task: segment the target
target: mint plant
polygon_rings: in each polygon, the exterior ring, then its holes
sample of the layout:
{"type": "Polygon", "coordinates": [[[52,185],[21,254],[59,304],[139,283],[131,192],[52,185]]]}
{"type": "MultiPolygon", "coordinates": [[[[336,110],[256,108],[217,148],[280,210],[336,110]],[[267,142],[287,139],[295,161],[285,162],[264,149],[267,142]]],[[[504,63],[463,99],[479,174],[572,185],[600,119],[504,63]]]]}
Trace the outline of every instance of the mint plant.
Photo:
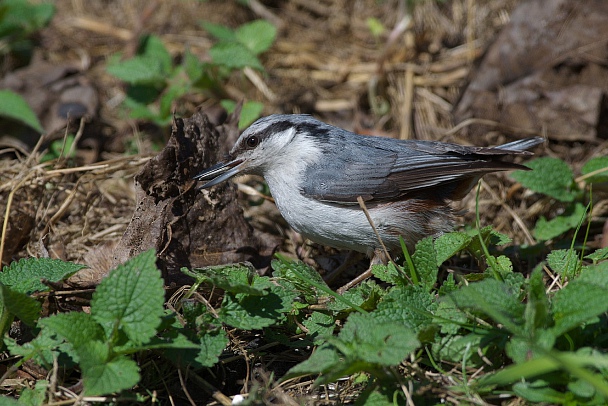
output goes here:
{"type": "MultiPolygon", "coordinates": [[[[121,61],[121,55],[114,55],[108,63],[107,70],[110,74],[127,83],[128,87],[124,105],[131,118],[151,121],[160,126],[166,126],[171,122],[174,106],[177,100],[191,93],[207,93],[224,99],[227,95],[222,86],[232,73],[248,67],[263,72],[263,67],[257,56],[269,48],[276,38],[276,29],[269,23],[259,20],[244,25],[234,30],[218,25],[203,22],[203,27],[219,40],[209,51],[211,61],[203,62],[188,51],[184,54],[181,63],[176,64],[159,37],[151,35],[144,38],[135,57],[121,61]]],[[[259,117],[263,106],[259,103],[252,101],[244,103],[239,127],[243,128],[259,117]]],[[[226,100],[221,103],[229,110],[234,108],[235,102],[226,100]]]]}
{"type": "MultiPolygon", "coordinates": [[[[40,304],[29,294],[49,288],[31,275],[58,282],[81,267],[60,261],[31,259],[12,264],[0,275],[2,302],[12,316],[35,327],[36,338],[21,344],[5,336],[4,340],[11,354],[21,358],[16,367],[28,359],[51,369],[54,360],[66,368],[79,368],[86,395],[104,395],[130,390],[143,380],[145,372],[132,355],[153,351],[178,368],[208,368],[234,361],[233,353],[226,351],[230,337],[253,331],[263,340],[279,343],[303,356],[280,380],[312,375],[319,387],[349,376],[360,387],[358,404],[390,404],[408,401],[402,385],[410,385],[412,402],[429,400],[423,388],[434,385],[424,371],[451,376],[451,392],[465,400],[488,394],[512,394],[532,402],[603,404],[608,399],[607,358],[603,353],[608,334],[608,300],[603,293],[608,287],[608,249],[600,250],[586,256],[587,264],[570,250],[552,252],[546,261],[558,274],[568,274],[569,284],[555,292],[547,292],[541,266],[537,265],[528,278],[514,270],[510,259],[496,251],[494,245],[506,243],[509,239],[488,227],[464,233],[456,232],[420,241],[405,266],[393,263],[373,270],[384,286],[369,280],[341,295],[334,294],[315,270],[300,262],[295,262],[279,255],[272,263],[272,276],[260,276],[251,265],[241,264],[181,270],[195,279],[191,287],[170,309],[164,309],[164,291],[153,251],[145,252],[113,270],[99,285],[91,300],[90,313],[76,312],[54,314],[40,319],[40,304]],[[443,263],[463,251],[480,262],[481,272],[441,274],[443,263]],[[219,293],[212,303],[195,299],[211,291],[219,293]],[[467,370],[484,368],[485,373],[474,379],[467,376],[467,370]],[[461,376],[448,372],[455,364],[463,370],[461,376]]],[[[49,382],[40,381],[34,389],[23,390],[21,397],[42,405],[49,382]]],[[[259,399],[261,394],[250,393],[251,399],[259,399]]]]}
{"type": "Polygon", "coordinates": [[[30,37],[39,30],[43,28],[49,23],[55,12],[55,6],[51,3],[45,2],[38,4],[33,4],[29,1],[25,0],[4,0],[0,5],[0,57],[4,57],[9,54],[13,54],[26,62],[30,59],[33,48],[33,43],[30,37]]]}
{"type": "MultiPolygon", "coordinates": [[[[544,241],[553,239],[578,226],[587,213],[586,205],[582,203],[586,193],[585,188],[581,188],[576,181],[572,170],[566,163],[559,159],[551,157],[541,157],[527,162],[526,165],[530,167],[533,171],[517,171],[512,174],[513,178],[518,181],[525,187],[556,200],[565,206],[565,212],[548,221],[544,216],[538,220],[533,231],[535,238],[544,241]]],[[[581,178],[586,188],[591,188],[594,183],[605,182],[608,178],[608,157],[598,157],[591,159],[583,165],[581,171],[583,175],[581,178]]]]}

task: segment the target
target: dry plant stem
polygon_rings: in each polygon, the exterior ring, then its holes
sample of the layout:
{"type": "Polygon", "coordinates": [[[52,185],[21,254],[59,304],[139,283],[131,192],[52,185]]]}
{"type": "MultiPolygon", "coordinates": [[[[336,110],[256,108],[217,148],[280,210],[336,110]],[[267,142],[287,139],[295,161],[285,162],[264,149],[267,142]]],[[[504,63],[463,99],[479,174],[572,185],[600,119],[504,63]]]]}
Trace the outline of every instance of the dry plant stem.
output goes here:
{"type": "Polygon", "coordinates": [[[268,101],[272,103],[276,102],[277,97],[271,89],[267,85],[260,76],[259,74],[249,67],[244,67],[243,72],[253,85],[266,97],[268,101]]]}
{"type": "Polygon", "coordinates": [[[414,94],[414,69],[406,69],[404,77],[404,100],[402,104],[403,111],[402,114],[403,120],[403,124],[401,127],[400,139],[411,139],[411,130],[414,94]]]}
{"type": "Polygon", "coordinates": [[[532,236],[529,230],[519,215],[500,198],[484,180],[481,180],[481,184],[484,189],[490,194],[493,200],[501,206],[504,210],[508,212],[515,222],[523,232],[528,244],[535,245],[537,242],[532,236]]]}
{"type": "MultiPolygon", "coordinates": [[[[500,198],[484,180],[480,180],[481,184],[485,190],[489,193],[494,201],[499,203],[511,216],[515,222],[520,228],[524,234],[529,245],[534,245],[538,242],[534,239],[529,230],[519,215],[500,198]]],[[[559,280],[559,276],[552,273],[550,269],[545,265],[543,265],[543,269],[547,275],[551,278],[552,282],[547,291],[548,293],[552,287],[556,284],[561,287],[559,280]]]]}
{"type": "Polygon", "coordinates": [[[227,406],[231,406],[232,402],[230,398],[225,395],[212,385],[204,379],[197,374],[192,373],[194,374],[190,374],[198,384],[202,386],[204,390],[208,393],[218,402],[222,405],[227,406]]]}
{"type": "Polygon", "coordinates": [[[383,250],[375,250],[373,259],[371,259],[369,268],[363,273],[345,285],[338,289],[337,293],[342,294],[351,288],[357,285],[363,281],[369,278],[372,274],[372,266],[376,264],[376,261],[380,259],[383,253],[385,257],[387,262],[392,262],[390,255],[384,244],[378,231],[361,196],[357,196],[357,200],[360,206],[364,212],[368,221],[372,228],[383,250]]]}
{"type": "Polygon", "coordinates": [[[182,370],[178,368],[178,375],[180,382],[181,387],[188,400],[192,406],[196,406],[196,403],[192,398],[186,386],[185,381],[182,374],[182,370]]]}
{"type": "Polygon", "coordinates": [[[7,202],[4,219],[2,227],[2,234],[0,244],[0,261],[2,260],[4,251],[7,230],[8,226],[8,222],[13,199],[16,192],[18,190],[24,185],[26,181],[30,179],[35,172],[30,172],[12,189],[8,196],[7,202]]]}

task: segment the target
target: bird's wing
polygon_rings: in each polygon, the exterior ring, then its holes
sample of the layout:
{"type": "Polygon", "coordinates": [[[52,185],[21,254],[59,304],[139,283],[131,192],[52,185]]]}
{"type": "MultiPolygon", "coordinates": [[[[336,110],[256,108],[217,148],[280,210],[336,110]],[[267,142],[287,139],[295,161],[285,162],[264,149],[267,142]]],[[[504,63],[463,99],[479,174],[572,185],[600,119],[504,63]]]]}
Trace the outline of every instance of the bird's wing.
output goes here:
{"type": "Polygon", "coordinates": [[[407,196],[424,196],[428,198],[453,200],[462,198],[480,177],[489,172],[514,169],[528,169],[521,165],[500,161],[505,155],[531,154],[523,150],[540,143],[543,139],[528,139],[507,144],[503,147],[486,148],[480,147],[469,147],[453,144],[417,141],[397,141],[376,137],[360,137],[356,136],[349,139],[348,147],[339,153],[327,154],[333,158],[324,160],[308,167],[306,171],[302,189],[304,195],[323,201],[345,204],[355,204],[359,195],[366,201],[389,201],[407,196]]]}

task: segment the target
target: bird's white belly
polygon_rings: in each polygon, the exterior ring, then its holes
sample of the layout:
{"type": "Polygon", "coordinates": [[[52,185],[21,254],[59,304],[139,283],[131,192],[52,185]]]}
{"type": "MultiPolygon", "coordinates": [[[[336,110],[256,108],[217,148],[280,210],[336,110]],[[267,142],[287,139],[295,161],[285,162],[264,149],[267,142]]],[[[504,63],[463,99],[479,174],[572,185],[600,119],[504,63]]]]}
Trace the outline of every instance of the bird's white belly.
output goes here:
{"type": "MultiPolygon", "coordinates": [[[[380,244],[364,212],[358,205],[343,206],[321,202],[302,195],[300,190],[285,182],[274,182],[272,178],[267,176],[267,181],[278,208],[282,215],[292,228],[314,242],[338,248],[353,250],[371,255],[380,244]]],[[[369,211],[373,221],[383,238],[384,243],[390,247],[399,246],[398,235],[390,235],[381,231],[387,228],[395,229],[397,224],[391,224],[391,216],[386,216],[383,209],[376,209],[369,211]]]]}

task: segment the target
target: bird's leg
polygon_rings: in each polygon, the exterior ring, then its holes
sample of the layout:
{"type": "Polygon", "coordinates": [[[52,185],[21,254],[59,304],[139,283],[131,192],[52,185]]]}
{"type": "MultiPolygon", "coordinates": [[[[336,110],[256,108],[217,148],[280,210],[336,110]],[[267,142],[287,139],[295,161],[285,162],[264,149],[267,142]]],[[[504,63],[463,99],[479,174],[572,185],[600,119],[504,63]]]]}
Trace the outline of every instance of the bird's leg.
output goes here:
{"type": "Polygon", "coordinates": [[[381,249],[376,249],[372,258],[370,261],[370,265],[368,269],[363,273],[352,280],[337,290],[337,294],[342,294],[351,288],[357,285],[372,276],[372,267],[375,265],[386,264],[390,259],[386,257],[385,252],[381,249]]]}
{"type": "Polygon", "coordinates": [[[330,284],[345,271],[352,266],[358,262],[363,254],[355,251],[349,251],[345,259],[342,264],[341,264],[335,269],[327,275],[324,279],[327,284],[330,284]]]}

